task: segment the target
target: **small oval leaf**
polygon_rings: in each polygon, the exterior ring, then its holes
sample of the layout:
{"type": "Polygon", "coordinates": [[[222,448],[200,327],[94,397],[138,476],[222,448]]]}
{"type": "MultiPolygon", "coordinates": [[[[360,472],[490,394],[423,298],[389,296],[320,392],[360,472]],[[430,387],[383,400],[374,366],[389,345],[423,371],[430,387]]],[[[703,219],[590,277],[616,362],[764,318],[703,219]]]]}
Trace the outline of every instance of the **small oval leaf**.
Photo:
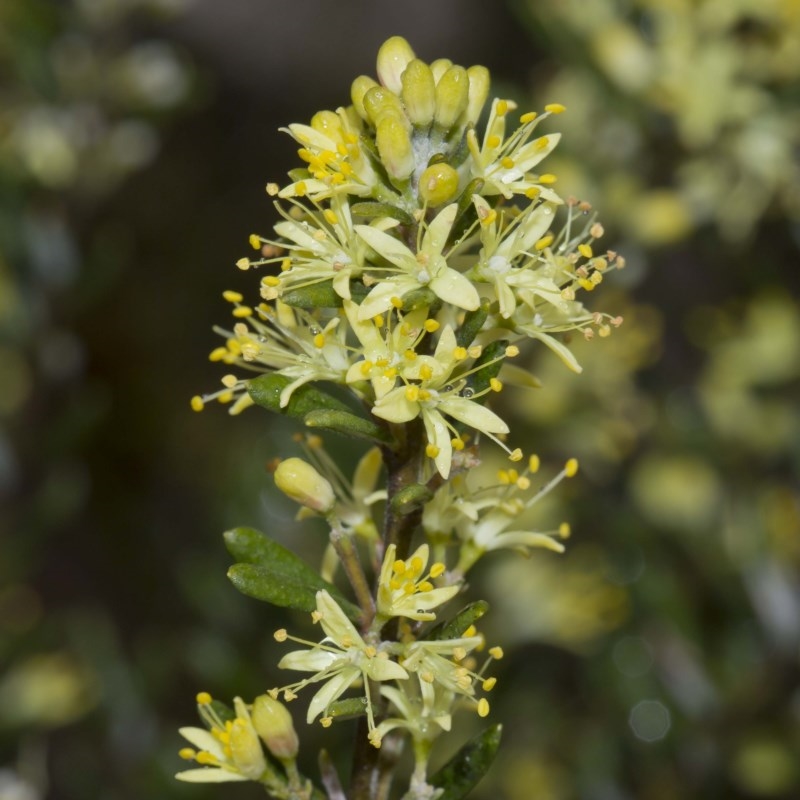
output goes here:
{"type": "Polygon", "coordinates": [[[466,797],[489,769],[495,757],[501,739],[502,725],[496,724],[488,728],[467,743],[446,765],[429,779],[432,786],[445,789],[437,800],[461,800],[466,797]]]}

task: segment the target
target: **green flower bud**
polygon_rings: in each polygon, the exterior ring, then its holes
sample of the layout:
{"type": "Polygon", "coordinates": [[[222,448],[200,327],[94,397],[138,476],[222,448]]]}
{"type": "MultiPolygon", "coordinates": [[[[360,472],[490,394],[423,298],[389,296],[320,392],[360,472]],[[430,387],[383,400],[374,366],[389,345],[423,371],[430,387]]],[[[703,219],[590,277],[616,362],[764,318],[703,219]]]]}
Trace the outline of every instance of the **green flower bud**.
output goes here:
{"type": "Polygon", "coordinates": [[[330,484],[313,466],[299,458],[294,457],[281,461],[274,473],[274,480],[277,487],[292,500],[306,507],[322,514],[328,513],[333,507],[335,503],[335,495],[330,484]]]}
{"type": "Polygon", "coordinates": [[[398,96],[386,88],[379,86],[374,86],[367,91],[363,99],[363,103],[367,118],[376,128],[381,118],[387,115],[394,115],[408,126],[408,121],[398,96]]]}
{"type": "Polygon", "coordinates": [[[488,68],[478,65],[470,67],[467,71],[469,82],[468,102],[465,114],[464,123],[474,125],[478,120],[489,93],[490,85],[490,74],[488,68]]]}
{"type": "Polygon", "coordinates": [[[403,37],[395,36],[389,39],[380,47],[377,58],[377,72],[381,83],[393,92],[399,94],[401,90],[401,77],[409,62],[413,60],[415,55],[407,41],[403,37]]]}
{"type": "Polygon", "coordinates": [[[436,102],[435,121],[438,126],[447,130],[453,127],[467,107],[469,96],[469,80],[466,69],[459,66],[454,66],[446,71],[436,86],[436,102]]]}
{"type": "Polygon", "coordinates": [[[291,715],[282,703],[268,695],[261,695],[254,700],[251,717],[255,729],[272,755],[281,760],[296,759],[299,747],[299,742],[293,723],[291,715]]]}
{"type": "Polygon", "coordinates": [[[351,99],[353,106],[358,114],[363,120],[368,121],[368,117],[364,105],[364,97],[371,88],[378,86],[377,82],[369,76],[362,75],[355,79],[351,86],[351,99]]]}
{"type": "Polygon", "coordinates": [[[430,66],[435,82],[438,83],[442,77],[452,65],[452,61],[445,58],[434,60],[430,66]]]}
{"type": "Polygon", "coordinates": [[[451,200],[457,194],[459,183],[459,174],[453,167],[443,161],[432,165],[425,169],[420,178],[419,185],[419,193],[422,199],[432,207],[437,207],[451,200]]]}
{"type": "Polygon", "coordinates": [[[381,160],[391,178],[405,180],[411,175],[415,167],[414,153],[408,131],[401,121],[393,113],[381,117],[377,125],[376,136],[376,141],[381,160]]]}
{"type": "Polygon", "coordinates": [[[232,761],[240,773],[251,780],[258,780],[266,770],[267,766],[260,741],[251,721],[244,704],[240,698],[236,698],[234,702],[237,715],[232,723],[229,734],[229,743],[232,761]]]}
{"type": "Polygon", "coordinates": [[[435,110],[435,82],[430,67],[421,60],[415,59],[408,64],[402,76],[402,91],[401,95],[407,116],[414,125],[427,126],[432,122],[435,110]]]}

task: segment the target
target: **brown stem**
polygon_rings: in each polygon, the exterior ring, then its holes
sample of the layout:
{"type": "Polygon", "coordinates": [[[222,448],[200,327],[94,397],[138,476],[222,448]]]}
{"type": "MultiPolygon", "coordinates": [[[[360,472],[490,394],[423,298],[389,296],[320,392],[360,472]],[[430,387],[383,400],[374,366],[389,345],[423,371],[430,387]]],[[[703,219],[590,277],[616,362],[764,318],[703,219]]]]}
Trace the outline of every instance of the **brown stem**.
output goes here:
{"type": "Polygon", "coordinates": [[[339,558],[345,572],[352,587],[358,603],[362,610],[362,625],[364,629],[368,627],[375,615],[375,603],[360,561],[358,553],[351,538],[337,527],[333,527],[330,536],[330,540],[339,558]]]}

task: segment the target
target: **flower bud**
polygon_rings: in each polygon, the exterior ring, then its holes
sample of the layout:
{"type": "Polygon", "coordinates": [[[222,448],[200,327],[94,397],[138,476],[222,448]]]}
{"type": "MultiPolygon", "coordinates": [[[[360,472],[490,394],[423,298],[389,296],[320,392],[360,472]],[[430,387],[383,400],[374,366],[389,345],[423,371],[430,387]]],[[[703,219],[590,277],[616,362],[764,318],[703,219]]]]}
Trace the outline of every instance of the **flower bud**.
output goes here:
{"type": "Polygon", "coordinates": [[[409,62],[413,60],[415,55],[409,44],[403,37],[393,36],[380,47],[377,58],[377,71],[380,82],[393,92],[399,95],[401,88],[401,77],[409,62]]]}
{"type": "Polygon", "coordinates": [[[427,126],[432,122],[435,111],[435,82],[430,67],[421,60],[415,59],[409,63],[402,76],[402,91],[401,95],[408,118],[414,125],[427,126]]]}
{"type": "Polygon", "coordinates": [[[452,65],[452,61],[445,58],[440,58],[431,63],[430,67],[435,81],[437,84],[445,73],[452,65]]]}
{"type": "Polygon", "coordinates": [[[408,125],[399,97],[384,87],[374,86],[367,91],[363,99],[363,103],[367,119],[377,128],[379,122],[385,115],[393,115],[404,121],[408,125]]]}
{"type": "Polygon", "coordinates": [[[468,101],[464,120],[465,124],[475,124],[478,120],[489,93],[490,85],[490,74],[488,68],[478,65],[469,68],[467,71],[469,82],[468,101]]]}
{"type": "Polygon", "coordinates": [[[326,135],[336,141],[342,139],[342,121],[338,114],[327,110],[316,113],[312,118],[310,122],[311,127],[315,130],[326,135]]]}
{"type": "Polygon", "coordinates": [[[364,105],[364,97],[370,89],[379,85],[371,77],[362,75],[355,79],[351,86],[351,99],[353,106],[360,117],[366,121],[368,118],[364,105]]]}
{"type": "Polygon", "coordinates": [[[408,132],[400,120],[394,115],[384,115],[377,124],[376,141],[381,160],[391,178],[406,180],[412,173],[415,167],[414,153],[408,132]]]}
{"type": "Polygon", "coordinates": [[[229,743],[232,761],[240,773],[251,780],[258,780],[263,774],[267,767],[261,744],[243,702],[240,698],[236,698],[234,702],[237,715],[231,725],[229,733],[229,743]]]}
{"type": "Polygon", "coordinates": [[[290,713],[282,703],[268,695],[261,695],[254,700],[252,711],[252,721],[255,729],[272,755],[281,760],[294,759],[298,752],[299,744],[290,713]]]}
{"type": "Polygon", "coordinates": [[[447,130],[453,127],[467,107],[469,95],[469,80],[466,70],[459,66],[454,66],[446,71],[436,86],[436,102],[435,121],[437,125],[447,130]]]}
{"type": "Polygon", "coordinates": [[[422,199],[432,207],[437,207],[452,199],[458,191],[459,181],[459,174],[453,167],[443,161],[432,165],[425,169],[420,178],[419,185],[419,193],[422,199]]]}
{"type": "Polygon", "coordinates": [[[329,512],[335,504],[335,495],[330,484],[313,466],[299,458],[293,457],[281,461],[274,473],[274,480],[277,487],[291,499],[304,506],[322,514],[329,512]]]}

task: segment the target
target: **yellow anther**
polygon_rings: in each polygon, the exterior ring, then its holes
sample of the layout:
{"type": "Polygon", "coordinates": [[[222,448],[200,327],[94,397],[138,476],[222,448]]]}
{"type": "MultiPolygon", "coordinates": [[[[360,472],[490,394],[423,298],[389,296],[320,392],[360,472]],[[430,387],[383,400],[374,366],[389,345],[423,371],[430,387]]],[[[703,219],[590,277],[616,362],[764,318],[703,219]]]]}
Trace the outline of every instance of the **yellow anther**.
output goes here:
{"type": "Polygon", "coordinates": [[[245,271],[249,269],[251,265],[251,263],[249,259],[245,257],[240,259],[236,261],[236,265],[240,270],[245,271]]]}
{"type": "Polygon", "coordinates": [[[440,451],[439,447],[432,443],[428,443],[426,446],[425,451],[427,457],[434,459],[439,455],[440,451]]]}
{"type": "Polygon", "coordinates": [[[334,225],[338,223],[338,218],[334,211],[328,208],[323,211],[323,215],[325,219],[329,224],[334,225]]]}
{"type": "Polygon", "coordinates": [[[392,568],[394,573],[398,575],[404,574],[406,570],[406,565],[404,560],[398,559],[393,564],[392,568]]]}
{"type": "Polygon", "coordinates": [[[283,642],[287,640],[288,634],[286,629],[278,629],[273,633],[274,639],[278,642],[283,642]]]}
{"type": "Polygon", "coordinates": [[[410,402],[417,402],[419,398],[419,387],[415,385],[410,385],[406,387],[405,394],[406,399],[410,402]]]}
{"type": "Polygon", "coordinates": [[[495,392],[499,392],[502,390],[503,386],[502,382],[498,379],[494,377],[490,379],[490,386],[491,390],[495,392]]]}
{"type": "Polygon", "coordinates": [[[525,491],[530,488],[530,479],[524,476],[520,476],[515,483],[517,488],[521,490],[521,491],[525,491]]]}
{"type": "Polygon", "coordinates": [[[516,469],[512,468],[507,471],[509,483],[515,483],[519,478],[519,473],[516,469]]]}
{"type": "Polygon", "coordinates": [[[473,623],[463,632],[463,636],[468,638],[476,636],[477,632],[476,628],[473,623]]]}
{"type": "Polygon", "coordinates": [[[499,646],[495,646],[490,648],[488,652],[495,660],[499,660],[503,658],[504,654],[503,649],[499,646]]]}
{"type": "Polygon", "coordinates": [[[388,367],[389,363],[389,362],[387,358],[382,357],[377,359],[376,360],[375,365],[380,368],[388,367]]]}
{"type": "Polygon", "coordinates": [[[367,376],[373,368],[374,366],[373,362],[367,360],[362,363],[360,367],[360,371],[362,375],[367,376]]]}
{"type": "Polygon", "coordinates": [[[607,269],[608,263],[606,259],[602,257],[597,257],[592,260],[591,264],[595,269],[599,271],[603,271],[607,269]]]}
{"type": "Polygon", "coordinates": [[[465,445],[464,441],[460,438],[455,438],[451,440],[451,445],[455,451],[461,451],[464,449],[465,445]]]}
{"type": "Polygon", "coordinates": [[[597,239],[601,238],[605,233],[604,228],[601,223],[597,222],[592,225],[589,230],[590,235],[594,238],[597,239]]]}
{"type": "Polygon", "coordinates": [[[393,307],[398,310],[403,308],[403,300],[399,297],[393,296],[390,301],[393,307]]]}
{"type": "Polygon", "coordinates": [[[399,370],[395,367],[390,367],[383,370],[383,377],[388,379],[392,379],[396,378],[399,370]]]}
{"type": "Polygon", "coordinates": [[[495,222],[497,218],[497,212],[492,208],[489,212],[481,216],[481,225],[487,226],[495,222]]]}
{"type": "Polygon", "coordinates": [[[549,147],[550,141],[547,136],[543,136],[535,141],[535,150],[540,151],[547,149],[549,147]]]}
{"type": "Polygon", "coordinates": [[[596,285],[589,280],[590,279],[584,278],[579,278],[577,282],[580,286],[582,288],[587,291],[593,291],[596,285]]]}
{"type": "Polygon", "coordinates": [[[440,323],[434,319],[427,319],[423,326],[428,333],[432,333],[437,331],[440,327],[440,323]]]}
{"type": "Polygon", "coordinates": [[[568,539],[571,535],[571,527],[568,522],[563,522],[559,525],[558,532],[559,536],[563,539],[568,539]]]}
{"type": "Polygon", "coordinates": [[[277,276],[268,275],[261,278],[261,282],[263,285],[271,287],[276,287],[280,285],[281,281],[277,276]]]}
{"type": "Polygon", "coordinates": [[[491,691],[494,687],[496,685],[497,681],[496,677],[489,677],[483,681],[482,686],[483,691],[491,691]]]}
{"type": "Polygon", "coordinates": [[[534,246],[537,251],[541,251],[545,249],[551,245],[554,240],[554,236],[552,234],[548,234],[538,240],[537,240],[534,246]]]}
{"type": "Polygon", "coordinates": [[[290,689],[285,689],[283,697],[286,702],[290,702],[297,698],[297,694],[290,689]]]}
{"type": "Polygon", "coordinates": [[[209,705],[212,701],[211,695],[207,692],[201,692],[196,695],[196,702],[200,705],[209,705]]]}
{"type": "Polygon", "coordinates": [[[206,766],[216,766],[220,764],[218,758],[211,753],[207,751],[201,751],[197,754],[196,759],[197,763],[206,766]]]}
{"type": "Polygon", "coordinates": [[[497,473],[497,477],[500,484],[505,485],[509,485],[511,481],[508,470],[500,469],[497,473]]]}
{"type": "Polygon", "coordinates": [[[326,338],[324,333],[317,333],[313,338],[313,343],[315,347],[320,348],[324,347],[326,342],[326,338]]]}
{"type": "Polygon", "coordinates": [[[432,378],[433,374],[432,368],[427,364],[423,364],[419,370],[419,376],[421,380],[429,380],[432,378]]]}
{"type": "Polygon", "coordinates": [[[419,674],[420,678],[427,683],[434,683],[435,677],[433,673],[429,671],[426,671],[419,674]]]}
{"type": "Polygon", "coordinates": [[[486,141],[486,145],[490,148],[498,148],[502,141],[500,136],[496,135],[490,135],[486,141]]]}
{"type": "Polygon", "coordinates": [[[577,249],[582,256],[588,259],[593,257],[593,252],[592,247],[588,244],[584,243],[579,245],[577,249]]]}
{"type": "Polygon", "coordinates": [[[197,754],[195,750],[188,747],[186,747],[179,750],[178,756],[185,760],[194,760],[197,754]]]}
{"type": "Polygon", "coordinates": [[[266,185],[266,190],[267,194],[271,196],[275,196],[279,193],[280,189],[279,184],[271,182],[266,185]]]}
{"type": "Polygon", "coordinates": [[[545,105],[545,111],[554,114],[558,114],[562,113],[566,110],[565,106],[559,103],[553,103],[545,105]]]}
{"type": "Polygon", "coordinates": [[[533,111],[525,113],[520,116],[520,123],[525,124],[529,123],[536,119],[537,113],[533,111]]]}
{"type": "Polygon", "coordinates": [[[503,116],[507,113],[509,109],[509,105],[508,101],[504,100],[497,101],[495,109],[498,116],[503,116]]]}
{"type": "Polygon", "coordinates": [[[373,658],[377,655],[377,651],[375,647],[371,645],[364,647],[364,654],[369,658],[373,658]]]}
{"type": "Polygon", "coordinates": [[[373,317],[373,324],[378,328],[383,327],[385,321],[383,315],[380,314],[373,317]]]}
{"type": "Polygon", "coordinates": [[[410,596],[416,592],[416,587],[412,581],[407,581],[403,586],[403,590],[404,594],[410,596]]]}
{"type": "Polygon", "coordinates": [[[453,350],[453,358],[456,360],[463,360],[467,358],[467,352],[466,348],[459,346],[453,350]]]}
{"type": "Polygon", "coordinates": [[[404,353],[404,358],[409,361],[414,361],[417,357],[417,353],[412,349],[407,349],[404,353]]]}
{"type": "Polygon", "coordinates": [[[528,188],[525,192],[525,196],[529,199],[534,199],[541,193],[541,189],[537,186],[533,186],[528,188]]]}
{"type": "Polygon", "coordinates": [[[501,166],[505,169],[512,169],[515,165],[514,161],[511,157],[507,156],[501,159],[501,166]]]}
{"type": "Polygon", "coordinates": [[[260,237],[256,234],[251,234],[249,237],[249,243],[255,250],[259,250],[261,247],[261,242],[260,237]]]}
{"type": "Polygon", "coordinates": [[[209,355],[209,361],[215,362],[223,360],[228,354],[228,349],[224,347],[216,347],[209,355]]]}
{"type": "Polygon", "coordinates": [[[431,392],[425,389],[419,389],[419,402],[425,402],[431,400],[431,392]]]}
{"type": "Polygon", "coordinates": [[[535,473],[539,471],[540,465],[540,459],[538,455],[532,454],[529,458],[528,464],[528,468],[531,473],[535,473]]]}
{"type": "Polygon", "coordinates": [[[234,309],[232,313],[234,317],[239,318],[245,318],[249,317],[253,315],[253,309],[248,306],[239,306],[234,309]]]}
{"type": "Polygon", "coordinates": [[[589,279],[594,285],[598,285],[603,281],[603,275],[600,271],[596,271],[590,275],[589,279]]]}
{"type": "Polygon", "coordinates": [[[478,702],[477,708],[477,712],[479,716],[483,718],[487,716],[490,712],[490,707],[488,702],[485,698],[481,698],[478,702]]]}
{"type": "Polygon", "coordinates": [[[611,335],[611,327],[607,325],[603,325],[598,328],[598,332],[601,338],[605,338],[611,335]]]}
{"type": "Polygon", "coordinates": [[[239,303],[243,301],[243,296],[241,293],[231,290],[225,290],[222,295],[225,300],[232,303],[239,303]]]}
{"type": "Polygon", "coordinates": [[[539,183],[542,184],[548,185],[556,183],[558,179],[556,175],[549,173],[545,173],[539,177],[539,183]]]}
{"type": "Polygon", "coordinates": [[[430,573],[430,577],[435,578],[439,577],[446,571],[446,567],[444,563],[440,562],[436,562],[431,566],[430,573]]]}
{"type": "Polygon", "coordinates": [[[505,348],[504,353],[506,357],[515,357],[519,355],[519,348],[515,345],[510,345],[505,348]]]}
{"type": "Polygon", "coordinates": [[[291,269],[292,263],[290,257],[286,257],[281,261],[280,266],[281,271],[285,272],[291,269]]]}
{"type": "Polygon", "coordinates": [[[568,478],[574,477],[577,473],[579,468],[579,464],[577,458],[570,458],[566,463],[564,469],[565,476],[568,478]]]}
{"type": "Polygon", "coordinates": [[[221,382],[226,388],[230,389],[234,388],[237,384],[238,380],[235,375],[228,374],[221,378],[221,382]]]}
{"type": "Polygon", "coordinates": [[[433,591],[434,587],[432,583],[428,581],[421,581],[417,586],[417,590],[423,593],[433,591]]]}
{"type": "Polygon", "coordinates": [[[192,397],[190,402],[192,410],[199,412],[204,409],[204,403],[203,398],[197,395],[192,397]]]}
{"type": "Polygon", "coordinates": [[[325,717],[320,718],[320,723],[323,728],[327,728],[331,726],[333,721],[333,718],[329,716],[325,717]]]}
{"type": "Polygon", "coordinates": [[[509,460],[513,462],[518,462],[522,460],[523,456],[522,450],[519,448],[515,448],[509,455],[509,460]]]}
{"type": "Polygon", "coordinates": [[[224,404],[232,402],[234,398],[234,393],[231,391],[225,391],[217,397],[218,403],[224,404]]]}
{"type": "Polygon", "coordinates": [[[307,192],[307,184],[303,181],[298,181],[295,185],[295,192],[298,197],[303,197],[307,192]]]}
{"type": "Polygon", "coordinates": [[[473,345],[468,350],[468,355],[472,358],[476,358],[480,357],[483,348],[479,345],[473,345]]]}

